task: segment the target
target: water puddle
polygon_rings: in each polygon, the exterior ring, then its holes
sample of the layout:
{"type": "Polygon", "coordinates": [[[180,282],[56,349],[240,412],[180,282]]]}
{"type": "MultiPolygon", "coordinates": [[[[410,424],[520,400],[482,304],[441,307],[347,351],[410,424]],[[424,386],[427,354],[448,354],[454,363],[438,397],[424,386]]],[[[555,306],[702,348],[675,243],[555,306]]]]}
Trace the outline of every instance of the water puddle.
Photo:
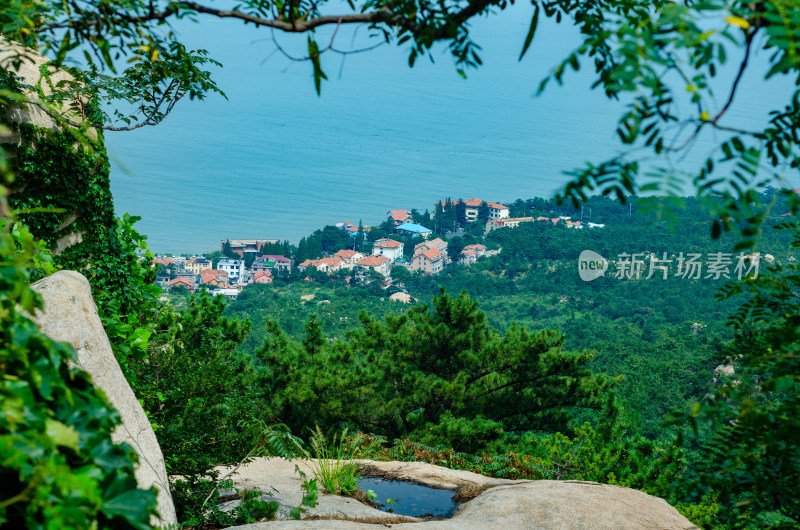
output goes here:
{"type": "Polygon", "coordinates": [[[380,510],[400,515],[404,515],[417,517],[428,516],[443,518],[451,517],[458,505],[452,500],[456,490],[438,489],[409,481],[382,479],[384,478],[363,478],[359,483],[359,487],[366,492],[372,490],[375,494],[374,502],[378,504],[380,510]]]}

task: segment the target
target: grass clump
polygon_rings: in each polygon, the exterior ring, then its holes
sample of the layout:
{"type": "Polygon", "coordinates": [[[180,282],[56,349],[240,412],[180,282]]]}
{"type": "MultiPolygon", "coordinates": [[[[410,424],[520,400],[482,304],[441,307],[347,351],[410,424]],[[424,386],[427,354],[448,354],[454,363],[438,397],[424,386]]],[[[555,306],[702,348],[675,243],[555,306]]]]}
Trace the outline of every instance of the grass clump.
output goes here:
{"type": "Polygon", "coordinates": [[[360,466],[355,460],[360,452],[359,448],[361,440],[360,433],[354,437],[347,437],[347,429],[343,430],[341,434],[334,434],[329,444],[327,437],[317,425],[311,436],[310,443],[313,454],[318,460],[313,472],[316,479],[328,493],[349,496],[358,489],[358,482],[362,478],[358,471],[360,466]]]}

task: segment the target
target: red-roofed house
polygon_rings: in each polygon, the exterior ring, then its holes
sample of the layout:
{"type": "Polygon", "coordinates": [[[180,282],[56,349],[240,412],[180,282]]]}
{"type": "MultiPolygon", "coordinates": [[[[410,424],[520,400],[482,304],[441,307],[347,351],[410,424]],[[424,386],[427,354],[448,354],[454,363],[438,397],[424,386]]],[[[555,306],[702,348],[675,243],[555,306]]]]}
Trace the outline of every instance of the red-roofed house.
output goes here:
{"type": "Polygon", "coordinates": [[[174,260],[170,258],[155,258],[152,262],[153,266],[164,265],[162,266],[169,267],[170,265],[174,265],[176,264],[174,260]]]}
{"type": "Polygon", "coordinates": [[[219,287],[226,287],[228,283],[228,273],[222,270],[208,269],[200,272],[200,284],[204,284],[219,287]]]}
{"type": "MultiPolygon", "coordinates": [[[[484,202],[482,199],[477,198],[473,198],[463,201],[466,207],[465,216],[467,222],[474,222],[478,217],[480,208],[484,202]]],[[[485,202],[489,209],[488,219],[494,219],[509,218],[509,208],[501,204],[490,202],[485,202]]],[[[448,203],[445,200],[436,204],[436,206],[442,205],[443,207],[448,204],[457,205],[460,201],[451,201],[448,203]]]]}
{"type": "MultiPolygon", "coordinates": [[[[495,229],[500,228],[513,228],[518,226],[522,223],[535,221],[533,217],[523,217],[519,218],[491,219],[487,220],[486,229],[487,233],[495,229]]],[[[557,217],[553,222],[558,222],[559,220],[557,217]]]]}
{"type": "Polygon", "coordinates": [[[487,203],[489,210],[489,219],[503,219],[509,217],[509,208],[501,204],[490,202],[487,203]]]}
{"type": "Polygon", "coordinates": [[[329,258],[322,258],[311,260],[306,260],[299,264],[298,268],[301,272],[305,271],[308,267],[315,267],[318,271],[329,273],[337,271],[343,268],[347,268],[345,260],[337,256],[329,258]]]}
{"type": "Polygon", "coordinates": [[[410,211],[405,209],[399,210],[392,210],[386,213],[389,220],[393,222],[395,226],[398,226],[408,222],[408,223],[413,222],[410,211]]]}
{"type": "Polygon", "coordinates": [[[193,292],[195,287],[194,285],[194,281],[186,277],[178,277],[168,282],[168,287],[171,288],[181,286],[187,288],[191,292],[193,292]]]}
{"type": "Polygon", "coordinates": [[[380,255],[372,255],[359,260],[356,264],[357,267],[374,270],[385,276],[389,275],[389,266],[390,260],[386,256],[380,255]]]}
{"type": "Polygon", "coordinates": [[[258,271],[253,274],[253,283],[260,284],[267,284],[272,282],[273,278],[271,273],[267,271],[258,271]]]}
{"type": "Polygon", "coordinates": [[[437,274],[444,268],[445,262],[445,255],[436,249],[428,249],[417,254],[413,257],[411,269],[415,271],[421,271],[426,274],[437,274]]]}
{"type": "Polygon", "coordinates": [[[480,257],[485,255],[486,251],[486,246],[479,244],[473,244],[471,245],[467,245],[461,252],[461,256],[459,260],[460,264],[468,265],[475,262],[480,257]]]}
{"type": "Polygon", "coordinates": [[[414,255],[418,254],[426,250],[432,249],[436,249],[447,257],[447,253],[448,243],[440,238],[437,238],[417,244],[414,248],[414,255]]]}
{"type": "Polygon", "coordinates": [[[365,257],[362,253],[352,250],[348,249],[344,249],[335,253],[333,257],[339,257],[345,262],[345,266],[350,269],[354,267],[357,262],[365,257]]]}
{"type": "Polygon", "coordinates": [[[375,255],[385,256],[392,261],[403,258],[403,250],[404,246],[402,242],[390,239],[380,239],[374,242],[372,254],[375,255]]]}

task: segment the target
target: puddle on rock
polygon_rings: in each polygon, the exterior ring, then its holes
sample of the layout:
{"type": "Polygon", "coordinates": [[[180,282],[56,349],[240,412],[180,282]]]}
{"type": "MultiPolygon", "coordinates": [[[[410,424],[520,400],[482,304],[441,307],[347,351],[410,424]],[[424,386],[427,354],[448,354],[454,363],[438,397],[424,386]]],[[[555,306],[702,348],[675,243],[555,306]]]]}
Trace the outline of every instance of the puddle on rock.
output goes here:
{"type": "Polygon", "coordinates": [[[359,481],[359,487],[366,492],[372,490],[376,494],[374,500],[382,511],[390,512],[399,515],[413,516],[417,517],[428,516],[443,518],[451,517],[458,505],[452,500],[456,490],[439,489],[413,482],[401,480],[392,480],[381,478],[364,478],[359,481]]]}

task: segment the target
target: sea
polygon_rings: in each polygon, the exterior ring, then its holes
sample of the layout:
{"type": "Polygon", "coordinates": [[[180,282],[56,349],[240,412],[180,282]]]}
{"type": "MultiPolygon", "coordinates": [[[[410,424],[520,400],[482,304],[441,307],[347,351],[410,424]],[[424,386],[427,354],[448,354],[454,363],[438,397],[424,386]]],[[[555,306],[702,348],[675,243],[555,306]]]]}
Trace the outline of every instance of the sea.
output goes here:
{"type": "MultiPolygon", "coordinates": [[[[592,64],[586,60],[578,72],[568,71],[563,87],[551,82],[542,95],[536,96],[538,85],[580,42],[579,30],[569,24],[542,20],[529,52],[519,59],[533,10],[530,4],[521,3],[472,23],[473,38],[480,46],[481,67],[459,74],[446,45],[436,45],[431,58],[418,58],[413,68],[408,65],[409,45],[384,44],[365,27],[322,27],[316,35],[321,48],[330,47],[321,57],[327,78],[317,96],[310,62],[301,60],[307,53],[306,37],[259,29],[235,21],[199,16],[197,22],[181,20],[172,28],[189,47],[205,49],[224,66],[210,70],[225,95],[181,101],[161,124],[128,132],[108,132],[105,137],[112,167],[111,180],[117,215],[127,212],[142,218],[137,225],[153,251],[163,253],[200,253],[218,249],[224,239],[275,239],[295,242],[324,225],[344,222],[378,224],[391,209],[432,209],[437,200],[475,197],[501,203],[519,198],[550,197],[568,181],[567,171],[617,155],[622,149],[614,130],[629,101],[611,101],[598,89],[592,89],[592,64]]],[[[795,87],[791,80],[760,81],[769,57],[763,52],[755,57],[729,113],[732,125],[763,126],[769,110],[787,104],[795,87]]],[[[718,137],[706,136],[679,162],[691,169],[707,156],[718,137]]],[[[736,64],[719,73],[720,99],[725,100],[736,64]]]]}

